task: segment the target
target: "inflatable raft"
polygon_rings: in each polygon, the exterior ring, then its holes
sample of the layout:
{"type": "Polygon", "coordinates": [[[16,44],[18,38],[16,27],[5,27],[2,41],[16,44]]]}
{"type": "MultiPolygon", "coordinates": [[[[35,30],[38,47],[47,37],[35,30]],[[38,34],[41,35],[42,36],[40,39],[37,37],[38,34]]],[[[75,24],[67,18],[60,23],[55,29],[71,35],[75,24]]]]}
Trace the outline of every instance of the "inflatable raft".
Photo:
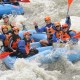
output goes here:
{"type": "Polygon", "coordinates": [[[15,5],[11,4],[0,3],[0,17],[4,14],[23,14],[24,12],[23,8],[19,5],[15,5]]]}
{"type": "MultiPolygon", "coordinates": [[[[54,51],[53,52],[53,47],[49,46],[47,47],[37,48],[39,51],[39,53],[35,55],[30,57],[24,58],[26,61],[34,62],[38,62],[44,64],[52,63],[56,61],[62,56],[66,57],[69,61],[74,62],[78,61],[79,59],[80,61],[80,51],[78,51],[74,53],[75,52],[69,53],[65,53],[67,52],[67,48],[58,48],[54,51]]],[[[15,62],[18,58],[14,57],[7,56],[7,57],[3,59],[3,61],[6,65],[8,68],[12,69],[15,62]]]]}
{"type": "MultiPolygon", "coordinates": [[[[41,46],[39,42],[33,42],[35,43],[31,43],[31,48],[34,48],[34,45],[39,51],[39,53],[33,56],[32,56],[25,58],[23,58],[27,61],[34,62],[38,62],[43,64],[50,63],[54,63],[52,62],[56,61],[62,56],[66,57],[69,61],[74,62],[78,61],[79,59],[80,61],[80,50],[79,49],[77,50],[73,50],[75,49],[71,50],[67,49],[70,48],[65,46],[66,47],[62,47],[60,44],[61,47],[50,46],[42,47],[41,46]]],[[[14,57],[7,56],[7,57],[3,59],[3,61],[6,65],[8,68],[12,69],[15,62],[18,58],[14,57]]],[[[38,38],[38,40],[45,39],[46,39],[46,34],[42,34],[38,33],[40,34],[36,33],[36,31],[34,30],[30,30],[31,34],[32,34],[33,38],[37,40],[38,38]],[[38,37],[39,35],[39,39],[38,37]]],[[[23,36],[22,35],[24,31],[20,31],[19,35],[23,38],[23,36]]]]}
{"type": "MultiPolygon", "coordinates": [[[[7,56],[7,57],[2,60],[7,67],[11,69],[12,69],[15,62],[18,58],[14,57],[7,56]]],[[[48,47],[37,48],[39,52],[38,54],[48,54],[49,52],[52,48],[52,46],[48,46],[48,47]]],[[[27,58],[31,58],[32,57],[28,57],[24,59],[28,61],[28,60],[31,61],[27,58]]]]}

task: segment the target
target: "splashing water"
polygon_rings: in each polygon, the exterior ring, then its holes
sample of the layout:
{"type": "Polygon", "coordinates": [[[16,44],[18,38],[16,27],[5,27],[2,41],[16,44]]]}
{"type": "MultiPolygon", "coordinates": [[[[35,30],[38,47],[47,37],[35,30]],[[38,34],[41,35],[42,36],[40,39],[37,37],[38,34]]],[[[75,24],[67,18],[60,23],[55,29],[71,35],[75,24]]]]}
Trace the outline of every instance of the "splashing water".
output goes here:
{"type": "MultiPolygon", "coordinates": [[[[14,67],[14,69],[9,71],[5,71],[5,73],[6,74],[2,75],[4,73],[1,72],[2,77],[1,75],[0,80],[58,80],[57,77],[51,76],[50,73],[49,75],[47,70],[46,72],[43,68],[39,68],[36,64],[27,62],[23,59],[19,59],[15,62],[14,67]],[[24,65],[21,65],[22,64],[24,65]],[[6,75],[7,74],[9,75],[6,75]]],[[[58,73],[57,70],[56,72],[58,73]]],[[[55,73],[55,72],[54,71],[54,73],[55,73]]]]}

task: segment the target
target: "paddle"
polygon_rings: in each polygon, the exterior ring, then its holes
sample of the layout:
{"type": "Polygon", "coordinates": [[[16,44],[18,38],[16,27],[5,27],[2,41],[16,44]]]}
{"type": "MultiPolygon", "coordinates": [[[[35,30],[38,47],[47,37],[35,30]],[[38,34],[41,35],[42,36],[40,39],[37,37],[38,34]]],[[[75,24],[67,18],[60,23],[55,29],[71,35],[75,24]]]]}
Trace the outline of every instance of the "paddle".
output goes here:
{"type": "Polygon", "coordinates": [[[68,15],[70,7],[71,4],[73,0],[68,0],[68,6],[67,15],[68,15]]]}
{"type": "Polygon", "coordinates": [[[13,53],[11,52],[2,52],[0,55],[0,59],[2,59],[6,57],[11,54],[13,53]]]}

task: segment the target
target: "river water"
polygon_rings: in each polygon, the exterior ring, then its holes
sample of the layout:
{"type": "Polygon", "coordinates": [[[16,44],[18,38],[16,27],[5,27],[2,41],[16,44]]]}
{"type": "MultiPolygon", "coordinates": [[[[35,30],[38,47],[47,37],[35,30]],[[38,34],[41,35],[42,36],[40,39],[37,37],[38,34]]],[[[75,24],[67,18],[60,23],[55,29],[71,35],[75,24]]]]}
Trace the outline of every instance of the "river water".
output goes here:
{"type": "MultiPolygon", "coordinates": [[[[27,62],[23,59],[19,59],[15,62],[13,70],[10,70],[6,68],[6,66],[2,62],[0,59],[0,80],[80,80],[80,61],[73,63],[69,62],[63,55],[59,60],[51,64],[45,64],[41,65],[37,63],[27,62]]],[[[47,15],[51,16],[52,20],[52,22],[57,21],[61,21],[62,24],[64,21],[65,16],[66,18],[67,8],[67,0],[31,0],[31,2],[29,3],[20,3],[24,8],[25,12],[26,22],[28,28],[34,28],[33,26],[33,22],[35,21],[37,22],[39,26],[45,25],[44,18],[47,15]]],[[[80,31],[80,16],[79,18],[80,10],[79,12],[80,6],[80,1],[78,0],[74,0],[70,8],[70,10],[69,15],[71,16],[71,20],[72,24],[71,28],[76,30],[79,31],[80,31]]],[[[80,49],[80,41],[78,44],[78,47],[75,49],[80,49]]]]}

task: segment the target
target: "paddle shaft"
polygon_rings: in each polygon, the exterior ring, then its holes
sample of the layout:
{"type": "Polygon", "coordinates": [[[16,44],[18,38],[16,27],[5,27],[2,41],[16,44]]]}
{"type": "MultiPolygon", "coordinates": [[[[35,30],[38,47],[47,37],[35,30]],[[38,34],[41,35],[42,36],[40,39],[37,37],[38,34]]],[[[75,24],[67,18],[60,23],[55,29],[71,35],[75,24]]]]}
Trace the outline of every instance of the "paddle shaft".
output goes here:
{"type": "Polygon", "coordinates": [[[69,12],[69,7],[67,10],[67,16],[69,12]]]}

